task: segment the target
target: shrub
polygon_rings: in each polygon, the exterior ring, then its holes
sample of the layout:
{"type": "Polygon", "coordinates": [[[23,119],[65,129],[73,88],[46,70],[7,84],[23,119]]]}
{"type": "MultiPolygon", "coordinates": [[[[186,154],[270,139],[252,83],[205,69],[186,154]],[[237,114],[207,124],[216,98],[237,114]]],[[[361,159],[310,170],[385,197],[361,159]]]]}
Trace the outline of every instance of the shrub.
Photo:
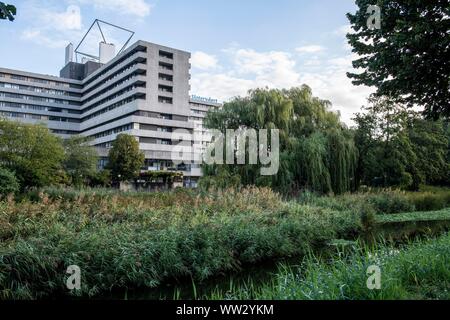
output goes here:
{"type": "Polygon", "coordinates": [[[0,195],[4,196],[18,192],[20,188],[20,186],[13,172],[3,168],[0,168],[0,195]]]}
{"type": "Polygon", "coordinates": [[[385,193],[373,195],[368,198],[369,202],[373,205],[377,213],[381,213],[385,214],[396,213],[411,212],[416,210],[414,205],[403,193],[395,192],[385,193]]]}
{"type": "Polygon", "coordinates": [[[110,187],[112,183],[111,178],[111,174],[110,170],[106,169],[104,169],[96,172],[90,176],[90,181],[89,185],[92,187],[110,187]]]}
{"type": "Polygon", "coordinates": [[[444,208],[449,205],[448,200],[449,195],[443,194],[439,194],[425,193],[423,194],[412,195],[411,199],[415,206],[418,211],[428,211],[439,210],[444,208]]]}

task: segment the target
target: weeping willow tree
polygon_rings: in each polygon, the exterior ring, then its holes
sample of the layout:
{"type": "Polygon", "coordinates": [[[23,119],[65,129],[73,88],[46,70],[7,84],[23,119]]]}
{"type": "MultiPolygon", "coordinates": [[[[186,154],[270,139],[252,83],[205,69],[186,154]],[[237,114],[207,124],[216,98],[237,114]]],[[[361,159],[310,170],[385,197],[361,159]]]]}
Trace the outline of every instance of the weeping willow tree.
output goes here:
{"type": "Polygon", "coordinates": [[[268,186],[284,193],[290,193],[305,189],[325,193],[342,193],[352,189],[358,153],[349,130],[341,122],[337,113],[330,111],[331,103],[313,96],[311,89],[307,86],[287,90],[261,89],[250,91],[248,97],[239,97],[224,105],[222,109],[208,113],[205,122],[206,127],[219,130],[224,133],[226,129],[279,129],[280,135],[280,166],[277,174],[273,176],[260,176],[260,165],[220,165],[206,166],[204,170],[205,177],[204,181],[238,176],[241,184],[248,185],[268,186]]]}
{"type": "Polygon", "coordinates": [[[296,172],[301,186],[304,186],[309,189],[325,193],[332,191],[331,177],[327,163],[327,140],[325,135],[320,132],[316,132],[307,138],[300,139],[298,148],[294,151],[297,155],[297,168],[296,172]]]}

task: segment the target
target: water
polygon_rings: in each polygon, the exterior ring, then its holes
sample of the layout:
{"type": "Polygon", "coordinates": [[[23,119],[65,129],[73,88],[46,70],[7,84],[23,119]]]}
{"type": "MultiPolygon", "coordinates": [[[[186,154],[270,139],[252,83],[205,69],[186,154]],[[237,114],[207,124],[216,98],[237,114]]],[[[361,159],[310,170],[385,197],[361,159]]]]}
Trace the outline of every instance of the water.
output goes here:
{"type": "Polygon", "coordinates": [[[226,292],[230,289],[230,285],[237,286],[243,285],[251,281],[255,286],[259,286],[271,281],[279,269],[279,264],[295,267],[300,265],[301,261],[301,257],[292,257],[294,258],[271,260],[265,261],[257,264],[241,266],[241,270],[221,274],[208,279],[204,281],[194,280],[189,277],[169,280],[157,288],[153,289],[146,288],[123,291],[112,292],[112,294],[106,297],[102,297],[102,299],[112,299],[145,300],[189,300],[198,299],[208,296],[213,292],[217,290],[222,292],[226,292]]]}

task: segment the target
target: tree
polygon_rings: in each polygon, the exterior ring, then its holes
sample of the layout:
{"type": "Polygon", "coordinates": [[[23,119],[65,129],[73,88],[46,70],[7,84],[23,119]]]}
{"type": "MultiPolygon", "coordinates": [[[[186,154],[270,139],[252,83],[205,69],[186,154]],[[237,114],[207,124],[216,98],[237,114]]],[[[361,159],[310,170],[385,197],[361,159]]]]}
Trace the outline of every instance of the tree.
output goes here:
{"type": "Polygon", "coordinates": [[[387,96],[395,98],[396,102],[403,103],[409,106],[418,105],[424,107],[424,111],[427,116],[436,119],[442,116],[450,117],[450,19],[450,8],[448,0],[431,0],[427,1],[409,0],[377,0],[355,0],[359,10],[354,14],[346,14],[354,31],[347,36],[354,52],[361,57],[353,61],[353,67],[362,69],[362,73],[348,73],[354,84],[372,86],[377,87],[377,97],[387,96]],[[381,29],[369,29],[367,22],[370,16],[367,12],[369,6],[375,3],[381,8],[381,29]]]}
{"type": "Polygon", "coordinates": [[[110,170],[106,169],[98,171],[94,174],[89,177],[89,185],[92,187],[111,187],[111,174],[110,170]]]}
{"type": "Polygon", "coordinates": [[[73,184],[78,186],[86,183],[88,178],[92,176],[96,173],[96,168],[98,155],[95,149],[89,145],[89,139],[81,136],[73,136],[63,142],[65,154],[65,159],[63,165],[73,184]]]}
{"type": "Polygon", "coordinates": [[[448,150],[448,138],[445,131],[445,125],[442,120],[436,121],[428,121],[419,117],[418,117],[413,120],[408,129],[408,135],[413,147],[414,152],[418,158],[417,165],[423,176],[427,184],[445,184],[449,182],[450,163],[447,158],[448,150]]]}
{"type": "Polygon", "coordinates": [[[0,119],[0,164],[4,167],[14,172],[22,188],[33,187],[40,187],[58,183],[63,175],[62,164],[64,157],[64,151],[60,139],[54,135],[43,125],[33,125],[0,119]]]}
{"type": "Polygon", "coordinates": [[[15,18],[14,17],[16,14],[16,8],[15,6],[6,4],[2,2],[0,2],[0,19],[7,19],[10,21],[14,21],[15,18]]]}
{"type": "Polygon", "coordinates": [[[449,140],[446,134],[446,124],[443,120],[436,121],[428,120],[418,113],[410,110],[390,99],[384,98],[380,99],[370,99],[371,105],[365,108],[365,114],[358,114],[354,119],[357,125],[355,132],[355,142],[360,154],[356,175],[358,184],[362,183],[377,186],[400,186],[408,189],[417,190],[421,183],[434,184],[444,184],[448,183],[450,164],[447,158],[449,147],[449,140]]]}
{"type": "Polygon", "coordinates": [[[111,150],[109,152],[109,158],[108,167],[111,171],[112,177],[117,181],[127,181],[136,178],[139,174],[139,172],[144,163],[145,157],[144,153],[139,150],[139,142],[132,136],[124,134],[119,134],[114,142],[113,142],[111,150]]]}
{"type": "Polygon", "coordinates": [[[294,193],[304,188],[323,193],[331,192],[340,193],[353,189],[357,152],[351,132],[340,122],[339,114],[330,111],[331,102],[313,96],[312,91],[307,85],[297,88],[293,88],[289,90],[261,89],[252,90],[247,97],[239,97],[227,103],[219,110],[208,113],[205,122],[206,127],[219,130],[224,133],[226,129],[278,129],[280,137],[280,167],[278,173],[273,176],[260,176],[260,165],[240,165],[234,166],[224,165],[204,166],[204,184],[212,185],[211,179],[216,179],[216,186],[224,185],[223,180],[232,179],[238,181],[243,185],[253,185],[270,187],[285,193],[294,193]]]}
{"type": "Polygon", "coordinates": [[[6,169],[0,167],[0,196],[4,196],[18,192],[20,188],[19,184],[13,172],[10,171],[6,169]]]}

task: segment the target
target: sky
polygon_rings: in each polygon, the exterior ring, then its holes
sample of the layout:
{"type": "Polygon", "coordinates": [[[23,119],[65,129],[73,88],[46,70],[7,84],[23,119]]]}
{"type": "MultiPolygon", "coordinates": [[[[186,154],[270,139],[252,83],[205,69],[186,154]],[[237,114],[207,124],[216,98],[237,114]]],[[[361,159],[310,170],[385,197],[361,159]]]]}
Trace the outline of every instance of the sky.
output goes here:
{"type": "MultiPolygon", "coordinates": [[[[0,67],[53,75],[57,75],[64,64],[64,48],[71,41],[76,47],[84,34],[96,18],[133,30],[135,34],[131,42],[143,40],[191,52],[191,94],[215,98],[225,102],[236,96],[244,96],[250,89],[263,87],[276,88],[289,88],[306,84],[312,88],[314,95],[331,101],[335,110],[340,112],[343,121],[351,125],[353,114],[363,106],[373,89],[361,86],[353,86],[345,73],[352,70],[351,62],[355,57],[344,35],[350,30],[346,12],[355,12],[356,8],[353,0],[41,0],[2,0],[17,7],[17,14],[15,22],[1,20],[0,25],[0,67]]],[[[128,34],[105,26],[104,31],[108,42],[114,42],[119,48],[126,41],[128,34]]],[[[95,53],[100,35],[96,30],[81,49],[86,52],[95,53]]]]}

